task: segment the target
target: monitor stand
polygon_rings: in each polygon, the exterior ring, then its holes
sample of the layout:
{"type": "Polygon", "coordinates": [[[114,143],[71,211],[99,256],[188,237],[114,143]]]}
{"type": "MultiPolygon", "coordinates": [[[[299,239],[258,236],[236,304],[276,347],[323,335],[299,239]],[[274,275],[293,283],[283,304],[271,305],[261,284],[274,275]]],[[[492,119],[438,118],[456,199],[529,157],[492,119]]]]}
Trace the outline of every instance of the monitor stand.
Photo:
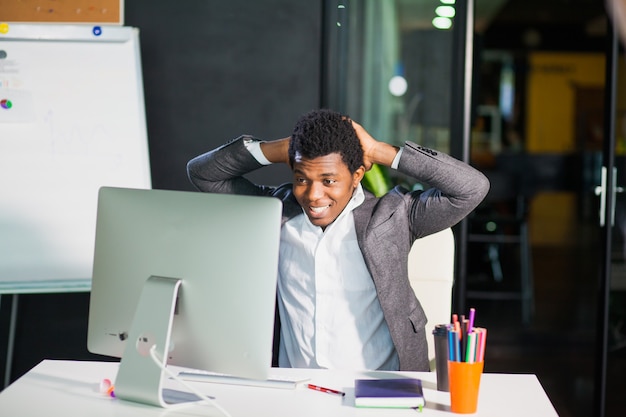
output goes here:
{"type": "Polygon", "coordinates": [[[120,364],[115,384],[115,397],[121,399],[165,408],[174,405],[200,401],[199,397],[192,393],[173,390],[163,389],[164,371],[151,357],[150,352],[151,346],[156,346],[158,356],[166,363],[177,296],[182,280],[173,278],[150,276],[146,282],[142,290],[123,355],[120,364]]]}

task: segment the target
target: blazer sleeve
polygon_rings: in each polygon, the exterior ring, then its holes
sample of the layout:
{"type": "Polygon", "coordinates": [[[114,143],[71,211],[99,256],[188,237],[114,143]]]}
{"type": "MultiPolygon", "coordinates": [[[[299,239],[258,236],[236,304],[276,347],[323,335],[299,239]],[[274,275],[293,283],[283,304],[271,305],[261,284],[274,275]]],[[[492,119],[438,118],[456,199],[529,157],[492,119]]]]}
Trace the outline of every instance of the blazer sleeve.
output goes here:
{"type": "Polygon", "coordinates": [[[228,143],[194,158],[187,163],[187,175],[192,184],[200,191],[206,192],[253,195],[270,195],[274,187],[257,185],[246,179],[243,175],[263,167],[246,148],[244,144],[245,139],[257,140],[253,137],[244,135],[233,140],[228,143]]]}
{"type": "Polygon", "coordinates": [[[488,193],[490,185],[485,175],[471,166],[444,153],[423,147],[411,142],[406,142],[398,166],[398,171],[430,186],[426,191],[418,191],[409,193],[404,197],[409,199],[409,211],[412,233],[416,239],[455,225],[476,208],[488,193]]]}

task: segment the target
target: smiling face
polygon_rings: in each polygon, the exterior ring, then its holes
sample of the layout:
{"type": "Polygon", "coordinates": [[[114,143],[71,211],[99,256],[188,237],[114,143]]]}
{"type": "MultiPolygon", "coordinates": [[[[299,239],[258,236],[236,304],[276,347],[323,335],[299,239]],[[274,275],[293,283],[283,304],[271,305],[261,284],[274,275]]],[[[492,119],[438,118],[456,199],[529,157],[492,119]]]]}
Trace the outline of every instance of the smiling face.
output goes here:
{"type": "Polygon", "coordinates": [[[303,157],[297,152],[293,164],[294,181],[293,188],[294,196],[312,223],[324,229],[338,217],[350,200],[356,187],[363,177],[365,170],[362,166],[352,174],[339,153],[334,153],[309,159],[303,157]]]}

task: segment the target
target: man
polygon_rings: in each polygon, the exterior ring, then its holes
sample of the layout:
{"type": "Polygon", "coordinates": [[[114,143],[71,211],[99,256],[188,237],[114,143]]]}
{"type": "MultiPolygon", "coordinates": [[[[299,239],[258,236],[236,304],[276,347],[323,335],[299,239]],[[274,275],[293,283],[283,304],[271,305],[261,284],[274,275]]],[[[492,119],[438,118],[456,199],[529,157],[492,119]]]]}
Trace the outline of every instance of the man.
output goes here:
{"type": "Polygon", "coordinates": [[[444,154],[407,142],[402,149],[377,141],[358,124],[341,114],[328,110],[315,110],[298,119],[291,137],[272,141],[260,141],[250,136],[243,136],[215,150],[192,159],[188,164],[188,174],[191,181],[200,191],[275,196],[283,201],[278,284],[278,307],[281,325],[280,334],[279,366],[295,367],[402,370],[429,371],[425,329],[426,317],[410,286],[407,269],[408,254],[414,240],[456,224],[481,202],[489,188],[488,179],[473,168],[444,154]],[[431,190],[409,192],[398,187],[379,199],[361,187],[360,181],[373,164],[388,166],[430,185],[431,190]],[[270,163],[288,163],[293,172],[293,183],[274,187],[253,184],[242,176],[270,163]]]}

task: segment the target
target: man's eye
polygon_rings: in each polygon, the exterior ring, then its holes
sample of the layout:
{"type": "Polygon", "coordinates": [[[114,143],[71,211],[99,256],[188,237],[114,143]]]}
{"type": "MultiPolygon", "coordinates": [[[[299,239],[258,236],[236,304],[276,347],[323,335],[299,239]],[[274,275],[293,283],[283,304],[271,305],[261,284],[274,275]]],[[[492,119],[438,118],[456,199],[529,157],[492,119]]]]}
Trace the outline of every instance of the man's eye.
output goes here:
{"type": "Polygon", "coordinates": [[[306,179],[304,178],[296,178],[296,182],[300,184],[304,184],[306,183],[306,179]]]}
{"type": "Polygon", "coordinates": [[[323,181],[326,183],[324,184],[331,185],[333,184],[337,181],[333,179],[327,179],[323,181]]]}

